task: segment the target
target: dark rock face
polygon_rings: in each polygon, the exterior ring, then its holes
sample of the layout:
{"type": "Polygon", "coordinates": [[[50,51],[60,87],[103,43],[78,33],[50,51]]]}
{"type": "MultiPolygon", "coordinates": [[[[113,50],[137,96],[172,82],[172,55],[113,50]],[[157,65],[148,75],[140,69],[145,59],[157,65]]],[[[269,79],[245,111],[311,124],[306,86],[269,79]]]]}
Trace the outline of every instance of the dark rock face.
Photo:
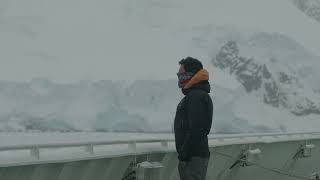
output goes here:
{"type": "Polygon", "coordinates": [[[236,42],[231,41],[222,47],[220,51],[216,57],[217,58],[213,60],[213,63],[215,66],[220,68],[223,69],[230,67],[232,67],[235,62],[236,62],[239,57],[239,49],[236,43],[236,42]]]}
{"type": "Polygon", "coordinates": [[[265,83],[264,85],[265,91],[264,98],[264,102],[267,104],[269,104],[273,106],[274,107],[279,107],[279,101],[280,103],[279,98],[280,100],[279,96],[279,92],[278,94],[279,90],[278,85],[277,86],[276,82],[272,81],[273,82],[265,83]]]}
{"type": "Polygon", "coordinates": [[[303,12],[310,17],[319,22],[320,22],[320,1],[316,0],[293,0],[294,5],[303,12]]]}
{"type": "Polygon", "coordinates": [[[229,42],[223,46],[218,54],[214,60],[212,61],[215,66],[220,68],[223,69],[228,69],[230,73],[236,75],[237,79],[242,83],[247,91],[247,92],[251,92],[254,90],[256,90],[261,87],[261,83],[262,83],[260,75],[259,75],[261,71],[261,67],[256,64],[255,64],[253,59],[249,59],[242,57],[239,56],[239,50],[238,46],[235,42],[231,41],[229,42]]]}
{"type": "Polygon", "coordinates": [[[232,41],[228,41],[224,46],[222,46],[220,51],[212,61],[213,65],[223,70],[228,71],[232,75],[242,84],[245,89],[247,93],[251,93],[255,91],[260,91],[262,94],[261,100],[265,103],[274,107],[278,108],[282,107],[288,109],[292,113],[298,116],[313,114],[320,114],[320,109],[318,104],[298,93],[297,89],[293,88],[298,87],[299,80],[298,78],[288,74],[287,72],[283,71],[272,73],[266,64],[261,64],[255,61],[255,59],[243,57],[239,55],[240,53],[239,47],[236,42],[232,41]],[[285,88],[289,86],[292,89],[285,88]],[[298,100],[302,99],[302,101],[298,100]]]}

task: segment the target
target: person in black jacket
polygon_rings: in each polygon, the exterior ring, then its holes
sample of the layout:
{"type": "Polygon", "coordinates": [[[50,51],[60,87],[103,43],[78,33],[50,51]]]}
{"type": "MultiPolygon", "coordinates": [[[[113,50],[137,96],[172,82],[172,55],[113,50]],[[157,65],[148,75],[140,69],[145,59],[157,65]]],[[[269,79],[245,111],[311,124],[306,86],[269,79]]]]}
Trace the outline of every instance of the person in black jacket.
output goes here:
{"type": "Polygon", "coordinates": [[[180,66],[178,74],[179,83],[178,84],[181,89],[183,94],[185,95],[178,105],[174,122],[174,128],[176,147],[178,153],[179,165],[179,174],[181,180],[205,180],[210,154],[208,143],[208,135],[210,132],[212,124],[213,108],[212,100],[209,94],[211,89],[209,82],[209,74],[207,70],[203,69],[202,63],[198,60],[191,57],[187,57],[179,62],[180,66]]]}

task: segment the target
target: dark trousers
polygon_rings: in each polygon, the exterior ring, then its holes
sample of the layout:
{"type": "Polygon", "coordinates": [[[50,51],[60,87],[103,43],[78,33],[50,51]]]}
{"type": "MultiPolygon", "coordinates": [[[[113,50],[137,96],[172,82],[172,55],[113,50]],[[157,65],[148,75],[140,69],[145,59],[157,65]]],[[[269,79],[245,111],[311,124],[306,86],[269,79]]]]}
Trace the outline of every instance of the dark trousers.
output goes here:
{"type": "Polygon", "coordinates": [[[193,157],[192,157],[190,161],[186,162],[181,162],[180,160],[178,167],[180,178],[180,180],[205,180],[206,178],[207,170],[208,166],[209,158],[193,157]]]}

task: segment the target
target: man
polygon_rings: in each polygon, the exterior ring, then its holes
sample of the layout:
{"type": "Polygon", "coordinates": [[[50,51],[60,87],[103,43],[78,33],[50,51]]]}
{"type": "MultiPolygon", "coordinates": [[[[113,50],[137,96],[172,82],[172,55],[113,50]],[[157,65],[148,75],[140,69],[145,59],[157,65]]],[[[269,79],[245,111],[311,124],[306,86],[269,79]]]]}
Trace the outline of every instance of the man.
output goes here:
{"type": "Polygon", "coordinates": [[[181,180],[205,180],[207,171],[208,163],[210,155],[208,144],[208,139],[207,135],[210,133],[212,122],[213,106],[211,98],[209,94],[210,92],[209,75],[207,70],[203,69],[202,63],[198,60],[191,57],[187,57],[179,62],[180,66],[179,72],[177,73],[179,81],[178,84],[185,96],[178,105],[174,123],[174,128],[176,144],[176,149],[178,153],[179,167],[178,167],[181,180]]]}

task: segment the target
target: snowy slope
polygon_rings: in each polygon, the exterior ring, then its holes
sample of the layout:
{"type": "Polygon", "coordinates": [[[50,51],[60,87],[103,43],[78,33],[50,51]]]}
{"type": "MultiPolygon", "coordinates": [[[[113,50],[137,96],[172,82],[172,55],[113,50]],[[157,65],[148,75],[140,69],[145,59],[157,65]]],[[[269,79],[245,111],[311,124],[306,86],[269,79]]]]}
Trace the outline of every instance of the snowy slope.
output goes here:
{"type": "Polygon", "coordinates": [[[57,84],[51,81],[43,79],[38,79],[25,83],[0,82],[0,131],[132,131],[157,132],[161,131],[170,132],[176,104],[181,96],[179,92],[175,81],[166,80],[160,81],[137,81],[125,87],[122,82],[102,81],[91,82],[87,81],[82,81],[71,84],[57,84]]]}

